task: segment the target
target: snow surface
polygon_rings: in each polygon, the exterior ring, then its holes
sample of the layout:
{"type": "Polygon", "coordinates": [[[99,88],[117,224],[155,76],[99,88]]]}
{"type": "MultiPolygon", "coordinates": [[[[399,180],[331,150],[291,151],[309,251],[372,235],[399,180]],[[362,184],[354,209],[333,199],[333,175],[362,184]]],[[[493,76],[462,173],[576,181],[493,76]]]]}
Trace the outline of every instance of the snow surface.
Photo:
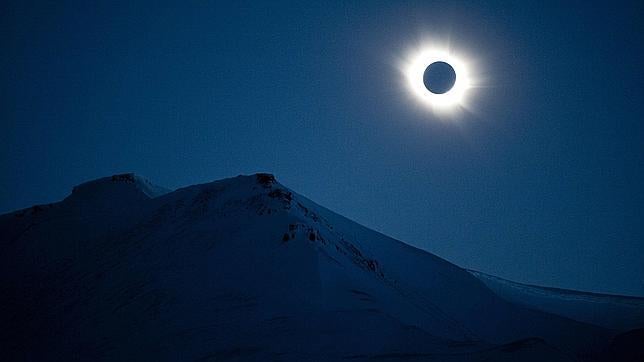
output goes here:
{"type": "Polygon", "coordinates": [[[168,192],[135,175],[127,174],[104,178],[77,186],[69,197],[59,203],[37,206],[0,216],[0,277],[4,297],[0,302],[0,341],[7,360],[188,360],[327,361],[348,360],[533,361],[596,360],[607,347],[613,334],[607,329],[570,319],[568,315],[528,307],[493,290],[472,274],[436,256],[359,225],[287,189],[268,174],[241,176],[168,192]]]}
{"type": "Polygon", "coordinates": [[[535,309],[567,317],[578,321],[592,324],[619,331],[625,331],[644,326],[644,298],[583,292],[556,288],[550,288],[523,284],[514,282],[490,275],[474,271],[469,271],[483,282],[498,295],[509,301],[535,309]]]}

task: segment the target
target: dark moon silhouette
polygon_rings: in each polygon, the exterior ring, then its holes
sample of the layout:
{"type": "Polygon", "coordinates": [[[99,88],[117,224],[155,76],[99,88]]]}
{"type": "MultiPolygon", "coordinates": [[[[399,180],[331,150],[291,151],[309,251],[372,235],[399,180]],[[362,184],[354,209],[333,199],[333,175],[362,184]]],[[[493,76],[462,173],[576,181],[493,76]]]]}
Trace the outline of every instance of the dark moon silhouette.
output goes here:
{"type": "Polygon", "coordinates": [[[452,66],[445,62],[439,61],[430,64],[426,69],[423,75],[423,81],[426,88],[431,92],[435,94],[442,94],[447,92],[454,86],[456,78],[456,74],[452,66]]]}

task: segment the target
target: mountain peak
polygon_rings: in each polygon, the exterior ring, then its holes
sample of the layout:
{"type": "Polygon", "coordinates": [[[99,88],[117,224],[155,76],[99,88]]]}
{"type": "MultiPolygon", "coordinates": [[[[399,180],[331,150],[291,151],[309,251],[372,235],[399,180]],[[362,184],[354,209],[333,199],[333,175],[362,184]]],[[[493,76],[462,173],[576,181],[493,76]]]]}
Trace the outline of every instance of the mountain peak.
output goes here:
{"type": "Polygon", "coordinates": [[[72,193],[64,200],[68,203],[82,205],[90,205],[101,208],[111,208],[125,206],[134,202],[148,200],[170,192],[170,190],[164,188],[153,184],[148,180],[140,176],[133,173],[122,173],[89,181],[76,186],[72,189],[72,193]]]}
{"type": "Polygon", "coordinates": [[[74,196],[108,192],[120,189],[137,190],[145,195],[149,198],[160,196],[170,191],[170,190],[164,188],[153,184],[145,178],[133,173],[122,173],[89,181],[76,186],[72,190],[72,197],[74,196]]]}
{"type": "Polygon", "coordinates": [[[257,180],[258,183],[264,186],[269,187],[273,185],[273,184],[277,182],[275,177],[273,174],[267,173],[256,173],[255,176],[257,180]]]}

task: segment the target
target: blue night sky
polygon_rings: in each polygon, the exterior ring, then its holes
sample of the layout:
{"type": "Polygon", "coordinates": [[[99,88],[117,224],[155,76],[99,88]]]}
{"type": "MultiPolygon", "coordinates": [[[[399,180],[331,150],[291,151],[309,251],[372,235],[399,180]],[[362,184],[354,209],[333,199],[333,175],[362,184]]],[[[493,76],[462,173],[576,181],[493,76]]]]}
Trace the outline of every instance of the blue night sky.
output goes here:
{"type": "Polygon", "coordinates": [[[374,229],[434,253],[459,265],[518,281],[558,287],[644,296],[644,37],[644,2],[457,2],[395,2],[273,3],[235,2],[227,7],[215,2],[10,1],[0,3],[0,67],[2,103],[0,110],[0,213],[62,199],[82,181],[122,172],[136,172],[170,189],[258,171],[273,172],[280,182],[333,210],[374,229]],[[447,39],[473,59],[487,86],[471,92],[472,109],[447,122],[416,104],[404,87],[398,64],[414,46],[429,38],[447,39]]]}

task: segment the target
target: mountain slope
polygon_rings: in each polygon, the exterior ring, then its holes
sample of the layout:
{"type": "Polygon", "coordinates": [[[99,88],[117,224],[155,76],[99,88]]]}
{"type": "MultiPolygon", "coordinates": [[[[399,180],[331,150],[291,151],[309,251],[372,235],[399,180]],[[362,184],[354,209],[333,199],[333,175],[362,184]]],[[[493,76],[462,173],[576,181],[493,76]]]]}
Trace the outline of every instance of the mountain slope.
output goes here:
{"type": "Polygon", "coordinates": [[[605,329],[526,307],[498,296],[476,277],[449,262],[361,226],[322,207],[282,186],[269,174],[242,176],[167,192],[132,174],[103,178],[80,186],[60,203],[36,207],[0,216],[0,281],[5,289],[0,322],[4,326],[0,338],[9,359],[64,360],[71,358],[107,360],[139,359],[170,360],[421,360],[434,359],[450,361],[591,359],[609,343],[610,333],[605,329]]]}
{"type": "Polygon", "coordinates": [[[554,288],[549,288],[518,283],[475,271],[469,271],[499,296],[512,302],[546,312],[564,316],[568,318],[614,330],[623,331],[640,327],[644,325],[644,298],[583,292],[554,288]]]}

